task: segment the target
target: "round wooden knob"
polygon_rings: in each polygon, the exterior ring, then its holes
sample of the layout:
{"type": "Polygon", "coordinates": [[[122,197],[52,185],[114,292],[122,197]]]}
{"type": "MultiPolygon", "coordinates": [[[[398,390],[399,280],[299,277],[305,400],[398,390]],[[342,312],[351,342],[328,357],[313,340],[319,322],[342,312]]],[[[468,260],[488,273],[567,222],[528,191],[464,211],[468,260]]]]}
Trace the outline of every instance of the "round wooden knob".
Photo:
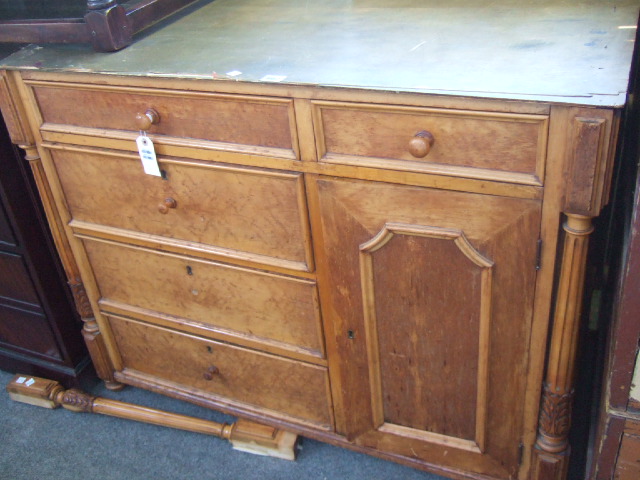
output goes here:
{"type": "Polygon", "coordinates": [[[435,140],[433,136],[430,132],[424,130],[419,132],[410,140],[409,145],[409,153],[413,156],[417,158],[423,158],[427,156],[431,149],[433,145],[435,140]]]}
{"type": "Polygon", "coordinates": [[[153,109],[147,109],[146,112],[136,114],[136,119],[135,117],[136,124],[139,130],[144,131],[149,130],[152,125],[157,125],[160,121],[160,117],[158,113],[153,109]]]}
{"type": "Polygon", "coordinates": [[[168,197],[170,198],[166,198],[163,202],[158,205],[158,211],[162,214],[167,214],[169,211],[169,209],[174,209],[177,207],[177,203],[175,199],[168,197]]]}
{"type": "Polygon", "coordinates": [[[220,373],[219,368],[215,366],[210,366],[207,370],[203,375],[204,379],[209,381],[213,379],[214,376],[220,373]]]}

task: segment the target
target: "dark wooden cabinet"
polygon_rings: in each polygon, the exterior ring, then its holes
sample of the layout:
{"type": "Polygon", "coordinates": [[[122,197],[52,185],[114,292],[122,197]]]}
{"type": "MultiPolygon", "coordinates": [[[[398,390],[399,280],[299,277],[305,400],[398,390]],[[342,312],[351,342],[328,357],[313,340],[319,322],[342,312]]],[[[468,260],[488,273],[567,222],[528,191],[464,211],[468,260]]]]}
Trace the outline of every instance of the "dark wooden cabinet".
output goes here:
{"type": "Polygon", "coordinates": [[[91,43],[96,51],[112,51],[121,49],[132,43],[135,34],[192,3],[197,0],[147,0],[129,1],[107,0],[58,0],[54,1],[42,0],[0,0],[0,42],[35,43],[91,43]]]}
{"type": "Polygon", "coordinates": [[[50,238],[32,182],[18,151],[10,142],[4,122],[0,126],[0,368],[5,370],[52,377],[69,384],[76,383],[79,374],[88,365],[88,359],[80,331],[80,321],[75,310],[50,238]]]}

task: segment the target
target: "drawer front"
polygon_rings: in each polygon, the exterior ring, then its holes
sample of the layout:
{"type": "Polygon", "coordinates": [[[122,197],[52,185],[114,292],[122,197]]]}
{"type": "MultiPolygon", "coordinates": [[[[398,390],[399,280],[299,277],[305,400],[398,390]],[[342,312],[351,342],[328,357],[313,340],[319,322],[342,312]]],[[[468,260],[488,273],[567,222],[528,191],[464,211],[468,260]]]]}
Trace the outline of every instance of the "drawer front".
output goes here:
{"type": "Polygon", "coordinates": [[[113,155],[63,150],[52,150],[52,155],[64,193],[67,205],[74,220],[179,240],[185,248],[204,249],[203,244],[221,249],[223,255],[246,257],[262,263],[300,270],[310,271],[311,259],[306,207],[302,175],[267,170],[161,160],[160,166],[166,173],[166,180],[145,174],[138,158],[132,155],[113,155]],[[173,202],[167,206],[167,198],[173,202]]]}
{"type": "Polygon", "coordinates": [[[0,347],[23,353],[28,352],[50,360],[63,361],[57,341],[45,315],[40,311],[24,309],[14,303],[7,305],[0,301],[0,347]]]}
{"type": "Polygon", "coordinates": [[[389,107],[377,105],[358,105],[328,102],[314,102],[314,121],[319,159],[326,162],[498,180],[540,185],[543,177],[547,134],[547,115],[508,114],[409,107],[389,107]]]}
{"type": "Polygon", "coordinates": [[[22,256],[10,253],[0,251],[0,300],[5,299],[13,300],[25,304],[39,307],[40,301],[25,262],[22,256]]]}
{"type": "Polygon", "coordinates": [[[296,144],[292,100],[199,93],[185,91],[177,92],[153,90],[153,94],[147,89],[119,89],[112,91],[103,87],[80,87],[36,82],[32,86],[44,123],[68,125],[87,128],[121,130],[137,132],[141,129],[136,120],[138,114],[144,115],[150,108],[159,114],[157,123],[149,127],[148,132],[161,142],[163,137],[200,139],[241,146],[276,148],[292,150],[296,144]]]}
{"type": "Polygon", "coordinates": [[[265,409],[311,423],[324,429],[330,429],[332,424],[329,396],[328,374],[325,368],[208,340],[111,316],[110,323],[124,368],[136,371],[211,395],[223,402],[239,402],[251,408],[265,409]]]}
{"type": "Polygon", "coordinates": [[[86,239],[84,243],[100,292],[102,302],[107,310],[113,302],[129,305],[149,311],[152,316],[159,313],[174,316],[177,323],[194,322],[214,332],[230,332],[230,336],[240,336],[258,341],[275,341],[286,349],[300,350],[316,357],[322,356],[319,310],[315,282],[212,262],[86,239]]]}

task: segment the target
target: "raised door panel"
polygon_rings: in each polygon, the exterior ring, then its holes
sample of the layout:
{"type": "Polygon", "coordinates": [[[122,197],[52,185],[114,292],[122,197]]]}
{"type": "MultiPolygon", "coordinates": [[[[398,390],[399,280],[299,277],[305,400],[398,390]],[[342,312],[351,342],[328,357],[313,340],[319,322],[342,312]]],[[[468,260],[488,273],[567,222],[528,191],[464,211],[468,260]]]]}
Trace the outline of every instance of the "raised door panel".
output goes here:
{"type": "Polygon", "coordinates": [[[538,201],[453,192],[359,181],[319,179],[311,184],[321,216],[320,229],[328,291],[322,298],[325,321],[331,321],[336,343],[328,348],[345,359],[333,377],[341,386],[335,388],[338,428],[357,443],[407,457],[505,478],[516,475],[519,465],[519,447],[524,429],[523,410],[527,370],[527,351],[533,307],[537,244],[541,213],[538,201]]]}
{"type": "Polygon", "coordinates": [[[373,363],[370,375],[374,421],[378,429],[421,438],[454,442],[461,447],[479,451],[483,448],[486,406],[486,384],[491,285],[493,263],[476,252],[460,230],[387,223],[380,233],[369,242],[360,246],[360,261],[366,335],[370,358],[373,363]]]}

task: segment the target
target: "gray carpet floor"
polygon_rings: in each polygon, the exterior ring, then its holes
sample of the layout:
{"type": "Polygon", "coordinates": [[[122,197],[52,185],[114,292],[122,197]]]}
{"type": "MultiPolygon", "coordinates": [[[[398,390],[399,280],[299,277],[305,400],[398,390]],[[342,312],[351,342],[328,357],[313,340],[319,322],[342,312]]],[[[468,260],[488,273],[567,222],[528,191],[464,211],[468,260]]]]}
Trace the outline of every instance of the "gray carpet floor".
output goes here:
{"type": "MultiPolygon", "coordinates": [[[[93,414],[76,413],[61,409],[51,410],[12,401],[4,388],[14,375],[0,370],[0,480],[76,480],[192,480],[286,480],[293,479],[326,480],[396,480],[443,480],[442,478],[393,463],[304,438],[296,462],[252,455],[233,450],[228,442],[209,436],[93,414]]],[[[129,386],[120,392],[110,392],[97,382],[88,382],[86,390],[95,395],[216,421],[233,420],[217,412],[129,386]]]]}

